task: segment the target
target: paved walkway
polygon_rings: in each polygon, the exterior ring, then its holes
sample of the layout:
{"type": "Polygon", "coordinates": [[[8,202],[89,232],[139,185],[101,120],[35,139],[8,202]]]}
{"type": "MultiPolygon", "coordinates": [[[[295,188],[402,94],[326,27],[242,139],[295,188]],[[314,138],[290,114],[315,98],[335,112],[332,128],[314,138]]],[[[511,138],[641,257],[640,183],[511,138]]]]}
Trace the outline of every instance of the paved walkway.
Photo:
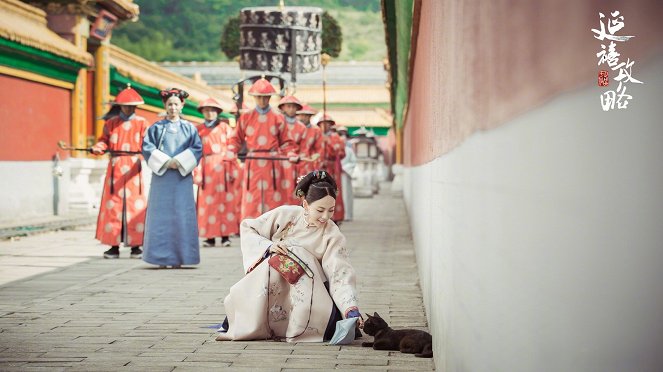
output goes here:
{"type": "MultiPolygon", "coordinates": [[[[130,370],[153,371],[230,369],[234,371],[357,370],[434,370],[434,361],[395,352],[379,351],[360,347],[361,339],[348,346],[302,343],[295,344],[267,341],[239,342],[216,342],[214,330],[204,327],[221,322],[224,316],[223,299],[229,289],[241,276],[241,258],[236,238],[230,248],[201,248],[202,263],[194,268],[159,270],[139,260],[130,260],[128,249],[122,249],[120,260],[105,260],[100,257],[105,248],[93,240],[93,226],[69,231],[52,232],[0,243],[0,371],[59,370],[101,371],[130,370]]],[[[356,221],[342,225],[358,276],[361,311],[377,312],[393,326],[426,329],[427,325],[419,285],[413,248],[402,199],[380,194],[372,199],[357,199],[355,203],[356,221]]]]}

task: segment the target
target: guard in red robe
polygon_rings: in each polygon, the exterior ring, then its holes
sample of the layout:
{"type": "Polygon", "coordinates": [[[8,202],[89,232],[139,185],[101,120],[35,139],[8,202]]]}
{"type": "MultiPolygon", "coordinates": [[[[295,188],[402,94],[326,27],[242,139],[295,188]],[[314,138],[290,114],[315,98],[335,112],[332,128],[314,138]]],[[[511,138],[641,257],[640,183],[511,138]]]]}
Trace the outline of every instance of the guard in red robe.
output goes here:
{"type": "MultiPolygon", "coordinates": [[[[237,165],[237,177],[234,179],[232,187],[235,197],[235,208],[237,215],[241,217],[241,208],[243,196],[243,190],[242,183],[244,176],[244,164],[237,159],[233,162],[237,165]]],[[[236,105],[232,107],[230,113],[237,117],[238,111],[240,115],[250,111],[250,108],[243,101],[241,109],[238,110],[238,106],[236,105]]],[[[236,127],[236,121],[233,121],[231,128],[233,132],[236,127]]]]}
{"type": "Polygon", "coordinates": [[[288,157],[290,162],[295,163],[299,160],[294,143],[291,138],[283,115],[272,109],[269,104],[270,97],[276,94],[276,90],[265,78],[256,81],[249,90],[248,94],[254,97],[257,106],[248,112],[241,115],[233,132],[228,141],[228,158],[234,158],[245,142],[247,149],[247,157],[244,165],[242,186],[243,190],[241,212],[242,219],[249,218],[255,218],[266,212],[286,203],[288,197],[284,193],[284,186],[286,181],[283,177],[282,157],[288,157]]]}
{"type": "MultiPolygon", "coordinates": [[[[328,115],[324,115],[317,123],[322,129],[324,138],[323,147],[324,160],[323,169],[327,170],[332,175],[335,180],[340,180],[342,175],[341,161],[345,156],[345,144],[343,139],[336,133],[332,131],[332,127],[336,122],[328,115]]],[[[336,208],[332,220],[338,224],[344,219],[344,204],[342,196],[342,189],[341,182],[337,182],[337,186],[339,190],[336,201],[336,208]]]]}
{"type": "MultiPolygon", "coordinates": [[[[303,158],[303,148],[305,144],[304,137],[307,131],[306,126],[296,118],[296,112],[303,107],[299,100],[293,96],[285,96],[280,101],[278,107],[281,111],[289,128],[290,136],[296,147],[298,155],[303,158]]],[[[284,175],[281,181],[281,185],[287,198],[285,204],[300,205],[301,201],[294,193],[298,177],[306,175],[306,173],[302,174],[298,172],[299,168],[299,164],[304,163],[294,164],[287,161],[282,161],[284,175]]]]}
{"type": "Polygon", "coordinates": [[[227,139],[232,131],[227,120],[218,116],[223,110],[219,102],[212,98],[208,98],[199,105],[198,110],[204,115],[205,121],[196,127],[201,138],[203,147],[203,157],[194,172],[194,182],[198,185],[197,200],[197,217],[200,237],[205,238],[203,245],[210,247],[215,246],[215,237],[221,237],[221,246],[230,246],[229,236],[238,233],[240,216],[236,207],[234,181],[239,175],[236,159],[226,159],[227,149],[227,139]]]}
{"type": "Polygon", "coordinates": [[[119,113],[107,119],[104,125],[103,134],[92,148],[93,153],[99,155],[110,152],[110,159],[107,168],[97,224],[96,237],[102,244],[111,245],[110,249],[104,252],[104,258],[119,258],[119,249],[120,243],[131,247],[130,258],[141,258],[142,254],[143,236],[145,225],[145,215],[147,204],[147,196],[144,192],[141,162],[143,158],[141,152],[143,138],[149,125],[146,119],[135,114],[136,105],[144,104],[143,98],[129,86],[118,94],[113,104],[120,107],[119,113]]]}
{"type": "Polygon", "coordinates": [[[320,169],[324,158],[322,153],[324,138],[320,128],[311,124],[311,117],[316,114],[315,110],[307,104],[303,104],[301,109],[296,112],[298,119],[305,125],[306,131],[300,144],[300,156],[308,158],[312,158],[317,153],[318,159],[311,162],[300,161],[297,165],[298,169],[297,171],[298,175],[305,175],[315,170],[320,169]]]}

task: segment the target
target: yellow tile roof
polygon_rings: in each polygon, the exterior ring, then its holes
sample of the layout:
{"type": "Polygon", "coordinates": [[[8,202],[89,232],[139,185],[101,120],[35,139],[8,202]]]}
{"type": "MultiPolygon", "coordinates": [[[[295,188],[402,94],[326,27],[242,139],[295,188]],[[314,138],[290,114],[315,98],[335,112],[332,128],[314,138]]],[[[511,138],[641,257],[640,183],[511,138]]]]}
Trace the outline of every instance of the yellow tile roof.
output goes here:
{"type": "Polygon", "coordinates": [[[327,110],[327,113],[332,116],[337,126],[350,126],[354,127],[358,126],[373,127],[390,127],[392,122],[391,115],[386,110],[378,108],[376,109],[341,109],[336,108],[327,110]]]}
{"type": "Polygon", "coordinates": [[[230,91],[225,92],[197,82],[194,80],[172,72],[168,70],[116,46],[110,45],[110,64],[116,68],[121,74],[128,77],[136,82],[160,89],[164,89],[170,87],[177,87],[185,90],[190,94],[189,98],[195,101],[200,102],[211,96],[218,100],[221,104],[225,112],[229,112],[234,105],[230,91]]]}
{"type": "Polygon", "coordinates": [[[0,37],[28,46],[79,62],[87,65],[91,65],[93,58],[90,54],[79,49],[69,42],[47,28],[46,13],[42,10],[17,0],[1,0],[0,5],[0,37]]]}
{"type": "Polygon", "coordinates": [[[134,0],[102,0],[100,3],[111,9],[111,11],[121,19],[137,19],[139,14],[139,6],[132,1],[134,0]]]}
{"type": "MultiPolygon", "coordinates": [[[[340,86],[336,85],[332,86],[326,86],[326,98],[328,103],[346,103],[350,102],[355,103],[386,103],[390,102],[390,98],[389,91],[386,86],[382,85],[368,86],[340,86]]],[[[323,102],[323,95],[322,86],[298,86],[295,94],[302,102],[319,104],[323,102]]]]}

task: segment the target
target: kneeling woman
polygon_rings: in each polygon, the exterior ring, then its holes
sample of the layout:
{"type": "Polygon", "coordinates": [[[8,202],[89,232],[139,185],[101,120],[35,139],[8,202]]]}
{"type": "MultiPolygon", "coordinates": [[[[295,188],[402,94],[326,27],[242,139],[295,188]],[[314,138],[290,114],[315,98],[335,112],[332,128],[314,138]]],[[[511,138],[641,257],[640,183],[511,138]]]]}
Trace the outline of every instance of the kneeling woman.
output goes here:
{"type": "Polygon", "coordinates": [[[245,219],[241,224],[241,244],[244,270],[247,274],[233,286],[224,301],[227,317],[218,340],[245,340],[284,339],[289,342],[319,342],[330,339],[334,332],[336,320],[351,317],[360,317],[357,302],[354,270],[349,261],[345,238],[336,225],[331,221],[334,211],[337,189],[334,179],[325,171],[314,171],[305,176],[297,185],[295,192],[303,202],[303,206],[284,205],[266,213],[255,219],[245,219]],[[301,275],[298,279],[293,274],[301,275]]]}

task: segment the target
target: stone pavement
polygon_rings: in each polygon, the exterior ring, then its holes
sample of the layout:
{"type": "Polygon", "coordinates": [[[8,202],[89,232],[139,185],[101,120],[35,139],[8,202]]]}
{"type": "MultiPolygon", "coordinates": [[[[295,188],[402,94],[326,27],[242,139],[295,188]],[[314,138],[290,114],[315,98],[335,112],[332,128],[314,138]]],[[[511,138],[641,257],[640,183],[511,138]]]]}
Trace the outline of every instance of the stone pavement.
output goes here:
{"type": "MultiPolygon", "coordinates": [[[[0,243],[0,371],[58,370],[97,371],[134,370],[153,371],[229,369],[235,371],[347,370],[416,371],[434,370],[434,360],[417,358],[412,355],[362,348],[359,343],[372,338],[366,335],[352,345],[343,346],[303,343],[294,344],[268,341],[236,342],[215,342],[215,330],[205,327],[222,322],[224,316],[223,299],[229,289],[242,275],[238,238],[230,248],[201,248],[201,264],[194,268],[160,270],[139,260],[128,259],[129,251],[123,247],[120,260],[106,260],[100,257],[106,248],[95,242],[93,226],[70,231],[51,232],[0,243]]],[[[427,328],[410,231],[402,198],[379,194],[373,199],[355,199],[355,221],[342,225],[356,270],[362,312],[377,312],[395,327],[427,328]]]]}

